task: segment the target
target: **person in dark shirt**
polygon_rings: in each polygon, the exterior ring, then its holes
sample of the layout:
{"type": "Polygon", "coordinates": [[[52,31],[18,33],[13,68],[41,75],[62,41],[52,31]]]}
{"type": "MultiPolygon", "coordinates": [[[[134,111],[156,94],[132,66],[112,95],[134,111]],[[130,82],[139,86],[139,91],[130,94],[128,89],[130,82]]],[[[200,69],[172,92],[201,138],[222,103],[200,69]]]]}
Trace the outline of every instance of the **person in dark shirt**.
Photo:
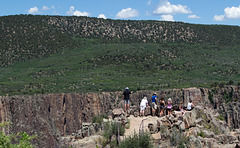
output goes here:
{"type": "Polygon", "coordinates": [[[130,92],[128,87],[126,87],[123,93],[123,98],[125,105],[125,112],[129,110],[130,96],[130,94],[133,92],[130,92]]]}

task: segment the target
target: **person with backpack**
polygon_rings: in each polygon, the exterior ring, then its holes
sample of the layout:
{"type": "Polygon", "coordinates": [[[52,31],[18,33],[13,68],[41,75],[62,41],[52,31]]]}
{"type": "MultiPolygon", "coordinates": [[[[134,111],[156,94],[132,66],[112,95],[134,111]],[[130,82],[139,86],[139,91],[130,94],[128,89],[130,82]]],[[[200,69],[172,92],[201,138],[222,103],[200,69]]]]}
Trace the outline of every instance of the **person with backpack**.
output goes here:
{"type": "Polygon", "coordinates": [[[155,116],[155,113],[157,109],[157,102],[156,104],[157,97],[156,93],[153,93],[152,100],[152,107],[151,105],[152,109],[152,115],[155,116]]]}
{"type": "Polygon", "coordinates": [[[125,106],[125,110],[123,111],[128,112],[129,108],[130,98],[130,94],[132,94],[132,92],[130,92],[128,87],[126,87],[123,93],[123,95],[122,99],[124,100],[125,106]]]}

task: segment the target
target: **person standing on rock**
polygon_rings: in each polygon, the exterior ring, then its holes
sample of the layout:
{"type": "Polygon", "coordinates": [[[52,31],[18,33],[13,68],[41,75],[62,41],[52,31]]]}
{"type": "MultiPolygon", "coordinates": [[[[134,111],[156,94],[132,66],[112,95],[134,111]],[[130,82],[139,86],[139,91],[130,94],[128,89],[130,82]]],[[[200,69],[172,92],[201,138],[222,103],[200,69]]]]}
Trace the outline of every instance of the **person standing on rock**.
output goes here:
{"type": "Polygon", "coordinates": [[[130,97],[130,94],[133,92],[130,92],[128,87],[126,87],[123,93],[123,98],[125,105],[125,111],[126,113],[129,109],[130,97]]]}
{"type": "Polygon", "coordinates": [[[164,114],[164,112],[165,104],[164,97],[161,97],[160,104],[160,116],[161,118],[164,114]]]}
{"type": "Polygon", "coordinates": [[[167,115],[170,115],[172,108],[172,99],[170,97],[167,102],[167,110],[166,108],[167,115]]]}
{"type": "Polygon", "coordinates": [[[152,115],[155,116],[155,114],[157,107],[157,102],[156,104],[157,97],[156,93],[153,93],[152,100],[152,115]]]}
{"type": "Polygon", "coordinates": [[[144,113],[145,109],[148,105],[147,97],[145,97],[141,100],[140,107],[140,116],[144,116],[144,113]]]}

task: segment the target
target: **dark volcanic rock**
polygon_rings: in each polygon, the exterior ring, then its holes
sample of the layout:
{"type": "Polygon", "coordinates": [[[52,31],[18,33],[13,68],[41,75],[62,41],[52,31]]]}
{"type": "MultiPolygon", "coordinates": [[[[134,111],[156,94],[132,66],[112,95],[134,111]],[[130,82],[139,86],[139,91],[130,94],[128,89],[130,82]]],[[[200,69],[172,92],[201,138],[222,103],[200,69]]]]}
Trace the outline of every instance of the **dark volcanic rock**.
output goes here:
{"type": "MultiPolygon", "coordinates": [[[[70,135],[81,129],[83,122],[91,122],[92,117],[106,112],[108,115],[112,115],[112,111],[116,108],[123,108],[124,106],[122,99],[122,92],[117,92],[113,93],[79,93],[57,94],[36,95],[30,96],[0,96],[0,122],[11,121],[13,126],[9,126],[5,131],[10,133],[11,132],[15,133],[21,131],[25,131],[32,136],[34,134],[40,137],[34,143],[39,147],[59,147],[58,138],[63,136],[70,135]]],[[[214,92],[207,89],[190,88],[179,90],[181,89],[173,89],[163,90],[156,92],[158,97],[157,103],[159,103],[159,99],[162,95],[166,102],[168,98],[172,98],[173,104],[178,105],[181,101],[186,106],[188,101],[192,99],[194,104],[196,105],[204,106],[213,110],[214,107],[220,111],[225,121],[227,121],[229,127],[234,128],[239,128],[240,111],[239,92],[240,92],[238,87],[230,87],[228,88],[222,88],[214,92]],[[232,97],[232,101],[225,103],[224,96],[226,96],[226,91],[232,97]],[[213,96],[213,103],[209,99],[209,92],[212,92],[213,96]]],[[[138,91],[140,92],[135,92],[130,96],[131,104],[131,113],[138,117],[139,111],[139,104],[144,95],[145,96],[150,99],[154,91],[138,91]]],[[[190,117],[184,122],[186,128],[193,126],[195,122],[190,121],[196,116],[191,113],[185,113],[190,117]]],[[[210,115],[209,118],[210,125],[215,125],[210,115]]],[[[151,111],[149,107],[146,113],[151,114],[151,111]]],[[[169,126],[169,123],[160,123],[169,126]]],[[[151,104],[151,100],[149,99],[149,104],[151,104]]],[[[173,120],[173,122],[177,122],[177,120],[173,120]]],[[[202,122],[197,120],[197,123],[202,122]]]]}

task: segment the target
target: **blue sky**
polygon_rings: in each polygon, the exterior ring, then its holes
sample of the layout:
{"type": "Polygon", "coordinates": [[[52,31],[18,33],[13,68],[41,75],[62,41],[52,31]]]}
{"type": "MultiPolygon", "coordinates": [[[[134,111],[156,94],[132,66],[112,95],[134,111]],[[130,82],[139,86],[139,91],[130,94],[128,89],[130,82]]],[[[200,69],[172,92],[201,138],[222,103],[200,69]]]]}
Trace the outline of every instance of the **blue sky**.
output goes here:
{"type": "Polygon", "coordinates": [[[175,21],[179,21],[188,23],[201,24],[215,24],[232,25],[236,25],[240,26],[240,0],[203,0],[199,1],[193,0],[2,0],[0,7],[0,16],[14,15],[21,14],[45,15],[78,16],[84,16],[106,18],[113,19],[136,20],[156,20],[175,21]]]}

